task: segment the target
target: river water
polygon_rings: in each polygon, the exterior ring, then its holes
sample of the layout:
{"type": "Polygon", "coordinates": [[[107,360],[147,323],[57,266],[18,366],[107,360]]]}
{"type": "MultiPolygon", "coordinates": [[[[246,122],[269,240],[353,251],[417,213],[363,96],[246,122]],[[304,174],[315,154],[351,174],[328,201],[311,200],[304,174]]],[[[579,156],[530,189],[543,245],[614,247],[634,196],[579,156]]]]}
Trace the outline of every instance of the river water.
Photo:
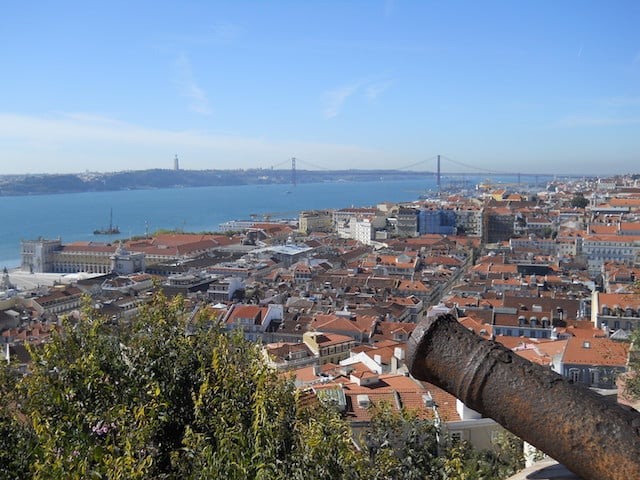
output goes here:
{"type": "Polygon", "coordinates": [[[179,229],[193,232],[218,230],[221,223],[238,219],[249,219],[251,214],[266,215],[282,218],[295,218],[300,210],[374,205],[382,201],[398,202],[415,200],[421,192],[435,188],[435,179],[423,178],[415,180],[369,182],[338,182],[290,185],[253,185],[141,190],[7,197],[0,197],[0,268],[17,266],[20,262],[20,239],[60,238],[65,242],[93,240],[106,242],[163,229],[179,229]],[[108,227],[111,209],[113,213],[113,224],[119,227],[121,234],[113,236],[93,235],[94,230],[108,227]]]}

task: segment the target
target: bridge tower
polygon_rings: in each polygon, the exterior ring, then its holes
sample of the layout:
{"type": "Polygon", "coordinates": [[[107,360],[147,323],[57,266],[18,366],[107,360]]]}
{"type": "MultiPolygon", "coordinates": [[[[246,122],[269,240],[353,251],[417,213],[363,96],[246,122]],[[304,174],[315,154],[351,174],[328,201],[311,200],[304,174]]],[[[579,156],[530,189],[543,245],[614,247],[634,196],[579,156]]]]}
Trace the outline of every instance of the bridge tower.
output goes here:
{"type": "Polygon", "coordinates": [[[436,178],[437,182],[438,194],[442,193],[441,192],[441,170],[440,155],[437,155],[437,176],[436,178]]]}
{"type": "Polygon", "coordinates": [[[291,182],[294,187],[295,187],[297,182],[296,175],[296,159],[297,158],[293,157],[291,159],[291,182]]]}

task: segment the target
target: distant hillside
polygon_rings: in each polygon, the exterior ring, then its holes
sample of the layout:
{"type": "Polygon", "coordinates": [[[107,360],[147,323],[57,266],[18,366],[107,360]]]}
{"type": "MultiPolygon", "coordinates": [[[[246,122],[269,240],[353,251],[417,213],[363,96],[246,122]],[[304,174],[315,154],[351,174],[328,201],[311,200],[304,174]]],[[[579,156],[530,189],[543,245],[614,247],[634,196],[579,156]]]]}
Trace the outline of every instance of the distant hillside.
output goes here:
{"type": "MultiPolygon", "coordinates": [[[[197,187],[224,185],[265,184],[284,184],[293,182],[291,170],[258,169],[254,170],[178,170],[154,169],[147,170],[104,173],[54,174],[0,175],[0,196],[7,196],[86,192],[97,191],[112,191],[138,189],[197,187]]],[[[388,170],[348,170],[324,171],[296,170],[296,182],[303,183],[334,181],[376,181],[383,177],[390,180],[414,178],[418,175],[431,177],[434,173],[420,172],[403,172],[388,170]]]]}

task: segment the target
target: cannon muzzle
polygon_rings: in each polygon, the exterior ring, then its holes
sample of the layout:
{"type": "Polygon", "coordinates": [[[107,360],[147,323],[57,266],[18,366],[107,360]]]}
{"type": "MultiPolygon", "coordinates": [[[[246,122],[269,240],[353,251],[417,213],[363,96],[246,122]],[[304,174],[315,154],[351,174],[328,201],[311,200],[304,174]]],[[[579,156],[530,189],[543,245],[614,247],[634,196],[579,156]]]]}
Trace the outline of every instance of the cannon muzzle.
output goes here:
{"type": "Polygon", "coordinates": [[[496,342],[484,340],[464,327],[450,314],[424,319],[416,328],[409,339],[407,361],[411,373],[415,378],[432,383],[454,395],[469,407],[494,420],[513,433],[565,465],[570,470],[585,480],[640,480],[640,413],[607,402],[598,394],[581,385],[576,385],[547,368],[531,363],[496,342]]]}

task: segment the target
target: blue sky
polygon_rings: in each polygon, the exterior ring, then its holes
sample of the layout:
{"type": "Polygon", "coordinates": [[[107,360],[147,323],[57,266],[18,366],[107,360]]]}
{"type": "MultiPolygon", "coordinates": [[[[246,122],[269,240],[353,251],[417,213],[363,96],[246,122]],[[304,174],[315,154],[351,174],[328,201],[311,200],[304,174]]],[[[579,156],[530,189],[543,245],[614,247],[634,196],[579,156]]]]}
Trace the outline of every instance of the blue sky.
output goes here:
{"type": "Polygon", "coordinates": [[[211,1],[87,1],[7,2],[0,18],[0,173],[71,172],[158,168],[172,168],[175,153],[184,169],[210,169],[286,167],[294,155],[300,168],[401,168],[418,163],[415,169],[435,169],[434,155],[444,155],[443,171],[499,171],[533,173],[611,173],[638,172],[640,160],[640,2],[634,1],[346,1],[215,2],[211,1]]]}

